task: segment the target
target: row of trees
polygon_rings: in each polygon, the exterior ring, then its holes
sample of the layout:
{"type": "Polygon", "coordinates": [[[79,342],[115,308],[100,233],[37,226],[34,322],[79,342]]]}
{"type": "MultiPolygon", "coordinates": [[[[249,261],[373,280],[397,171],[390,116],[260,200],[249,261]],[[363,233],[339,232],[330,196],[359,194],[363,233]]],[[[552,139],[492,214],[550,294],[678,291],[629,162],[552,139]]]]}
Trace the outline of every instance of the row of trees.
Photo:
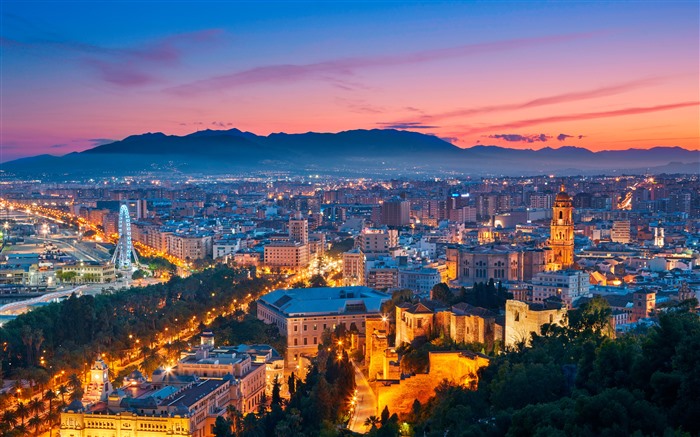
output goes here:
{"type": "Polygon", "coordinates": [[[0,434],[4,437],[22,437],[31,433],[35,436],[50,426],[58,424],[60,417],[60,411],[72,400],[81,398],[83,393],[80,378],[76,375],[71,375],[67,384],[59,386],[56,391],[47,390],[39,396],[34,397],[26,402],[20,401],[13,403],[11,398],[7,395],[0,396],[0,410],[4,410],[0,417],[0,434]]]}
{"type": "Polygon", "coordinates": [[[582,435],[661,435],[683,433],[700,435],[700,392],[697,388],[700,382],[700,319],[684,305],[671,308],[659,316],[659,323],[645,332],[614,339],[609,336],[610,309],[605,301],[598,298],[570,313],[568,327],[546,326],[540,335],[533,335],[531,348],[521,347],[493,359],[490,365],[481,371],[477,391],[445,384],[436,389],[436,396],[425,405],[414,405],[413,415],[405,419],[414,424],[416,435],[439,436],[448,435],[508,435],[559,436],[582,435]]]}
{"type": "Polygon", "coordinates": [[[497,312],[504,307],[507,299],[512,299],[513,295],[504,287],[500,281],[496,284],[492,278],[487,282],[482,282],[476,283],[470,288],[461,287],[458,291],[454,292],[444,283],[436,284],[431,291],[431,298],[447,305],[453,305],[462,302],[475,306],[492,310],[497,312]]]}
{"type": "Polygon", "coordinates": [[[247,298],[254,299],[269,285],[267,280],[249,277],[246,270],[218,267],[195,274],[187,278],[173,277],[169,282],[141,288],[134,288],[110,295],[86,296],[78,297],[74,295],[59,303],[54,303],[19,316],[0,328],[0,341],[6,345],[1,351],[3,371],[12,375],[38,368],[48,373],[49,377],[63,370],[68,373],[84,371],[88,363],[92,362],[99,353],[105,353],[107,359],[112,361],[125,358],[140,348],[168,340],[174,341],[180,333],[191,330],[204,320],[213,319],[216,314],[233,311],[235,300],[241,302],[247,298]]]}

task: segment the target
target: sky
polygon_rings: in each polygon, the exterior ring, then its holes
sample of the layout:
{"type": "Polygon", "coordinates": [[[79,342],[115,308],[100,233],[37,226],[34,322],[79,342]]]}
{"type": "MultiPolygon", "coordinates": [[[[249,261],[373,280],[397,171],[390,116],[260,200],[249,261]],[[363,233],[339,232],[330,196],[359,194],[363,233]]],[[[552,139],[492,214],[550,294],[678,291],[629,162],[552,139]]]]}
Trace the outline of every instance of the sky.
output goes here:
{"type": "Polygon", "coordinates": [[[239,129],[265,135],[275,132],[335,132],[353,129],[396,128],[436,135],[462,148],[483,144],[525,149],[572,146],[598,150],[679,146],[700,151],[700,1],[554,2],[277,2],[15,1],[0,1],[0,162],[44,153],[62,155],[149,131],[181,135],[204,129],[239,129]]]}

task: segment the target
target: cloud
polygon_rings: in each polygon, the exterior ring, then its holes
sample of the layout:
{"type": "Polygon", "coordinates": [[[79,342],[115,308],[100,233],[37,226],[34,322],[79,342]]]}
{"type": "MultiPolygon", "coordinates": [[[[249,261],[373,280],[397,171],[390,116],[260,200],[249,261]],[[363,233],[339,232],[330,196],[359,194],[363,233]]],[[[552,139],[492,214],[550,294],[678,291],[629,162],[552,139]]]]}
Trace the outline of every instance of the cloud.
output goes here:
{"type": "Polygon", "coordinates": [[[454,144],[458,142],[460,140],[456,137],[443,137],[441,136],[437,138],[439,138],[443,140],[444,141],[454,144]]]}
{"type": "Polygon", "coordinates": [[[396,55],[388,55],[342,58],[307,64],[278,64],[258,67],[222,75],[216,76],[170,88],[170,92],[181,95],[189,95],[262,83],[287,83],[312,79],[339,80],[338,76],[346,78],[353,75],[356,69],[399,66],[481,54],[496,51],[504,51],[528,47],[571,41],[591,37],[595,33],[576,33],[572,34],[516,39],[463,45],[455,47],[421,51],[396,55]]]}
{"type": "Polygon", "coordinates": [[[187,50],[195,47],[200,48],[203,42],[210,42],[220,38],[224,31],[218,29],[208,29],[200,31],[180,33],[130,47],[108,47],[57,38],[23,41],[1,38],[0,43],[3,47],[14,47],[26,51],[32,51],[51,56],[60,56],[65,59],[65,53],[77,54],[82,64],[92,71],[96,72],[99,78],[106,82],[123,87],[141,86],[156,82],[161,80],[153,73],[154,68],[161,67],[170,67],[178,65],[187,50]]]}
{"type": "Polygon", "coordinates": [[[423,122],[434,122],[444,119],[469,116],[501,111],[517,110],[549,105],[572,102],[615,95],[637,89],[651,86],[660,82],[661,78],[646,78],[587,90],[570,92],[548,96],[517,103],[476,107],[474,108],[460,109],[426,116],[422,118],[423,122]]]}
{"type": "Polygon", "coordinates": [[[54,149],[56,149],[68,147],[68,144],[55,144],[50,146],[49,147],[49,148],[54,149]]]}
{"type": "Polygon", "coordinates": [[[564,141],[568,139],[569,138],[576,138],[580,140],[581,139],[585,137],[582,135],[570,135],[561,133],[555,138],[559,141],[564,141]]]}
{"type": "Polygon", "coordinates": [[[640,114],[678,109],[687,107],[700,105],[699,101],[691,101],[646,107],[636,107],[607,111],[584,113],[560,115],[539,118],[520,120],[509,123],[475,127],[467,129],[462,135],[471,134],[487,131],[522,128],[536,125],[566,121],[575,121],[640,114]]]}
{"type": "Polygon", "coordinates": [[[218,127],[224,128],[225,127],[233,126],[233,123],[227,122],[221,122],[215,121],[210,123],[213,124],[211,125],[218,127]]]}
{"type": "Polygon", "coordinates": [[[500,139],[504,140],[508,142],[524,142],[528,143],[541,142],[546,142],[553,137],[543,134],[532,134],[528,135],[512,134],[494,134],[492,135],[488,135],[488,138],[500,139]]]}
{"type": "Polygon", "coordinates": [[[87,141],[91,143],[93,147],[96,146],[107,144],[117,141],[113,139],[99,138],[94,138],[92,139],[88,139],[87,141]]]}
{"type": "Polygon", "coordinates": [[[376,123],[385,129],[430,129],[439,128],[439,126],[421,124],[420,122],[402,122],[398,123],[376,123]]]}

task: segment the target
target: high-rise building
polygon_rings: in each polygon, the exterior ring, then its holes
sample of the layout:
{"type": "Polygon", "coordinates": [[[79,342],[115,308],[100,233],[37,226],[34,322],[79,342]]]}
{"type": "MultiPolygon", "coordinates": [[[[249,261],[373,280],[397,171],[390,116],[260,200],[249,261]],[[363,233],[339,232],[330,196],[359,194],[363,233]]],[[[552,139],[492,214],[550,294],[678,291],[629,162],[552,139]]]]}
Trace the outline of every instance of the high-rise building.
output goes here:
{"type": "Polygon", "coordinates": [[[388,226],[396,227],[407,226],[410,222],[410,203],[411,202],[399,199],[385,200],[381,206],[381,223],[388,226]]]}
{"type": "Polygon", "coordinates": [[[613,226],[611,232],[611,238],[612,242],[623,243],[625,244],[630,242],[630,220],[617,220],[613,222],[613,226]]]}
{"type": "Polygon", "coordinates": [[[565,191],[564,185],[562,185],[560,192],[556,195],[554,205],[552,209],[552,219],[550,229],[550,245],[553,251],[553,262],[549,270],[559,270],[571,268],[574,262],[574,235],[573,212],[572,199],[565,191]]]}
{"type": "Polygon", "coordinates": [[[298,242],[302,244],[308,244],[309,233],[308,232],[308,220],[302,217],[301,213],[297,212],[295,215],[290,218],[289,223],[289,236],[292,241],[298,242]]]}
{"type": "Polygon", "coordinates": [[[346,286],[365,285],[365,255],[357,248],[354,249],[343,254],[343,285],[346,286]]]}

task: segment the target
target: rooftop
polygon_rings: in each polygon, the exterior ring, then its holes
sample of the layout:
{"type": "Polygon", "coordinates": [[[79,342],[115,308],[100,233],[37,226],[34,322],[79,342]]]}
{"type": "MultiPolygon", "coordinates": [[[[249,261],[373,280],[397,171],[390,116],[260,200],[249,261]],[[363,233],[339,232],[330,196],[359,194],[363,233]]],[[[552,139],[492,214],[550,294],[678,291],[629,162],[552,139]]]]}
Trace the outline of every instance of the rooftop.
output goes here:
{"type": "Polygon", "coordinates": [[[379,312],[382,302],[389,300],[390,296],[368,287],[360,286],[350,287],[326,287],[291,289],[278,289],[260,298],[261,302],[268,306],[272,307],[289,316],[300,315],[346,313],[357,312],[379,312]]]}

